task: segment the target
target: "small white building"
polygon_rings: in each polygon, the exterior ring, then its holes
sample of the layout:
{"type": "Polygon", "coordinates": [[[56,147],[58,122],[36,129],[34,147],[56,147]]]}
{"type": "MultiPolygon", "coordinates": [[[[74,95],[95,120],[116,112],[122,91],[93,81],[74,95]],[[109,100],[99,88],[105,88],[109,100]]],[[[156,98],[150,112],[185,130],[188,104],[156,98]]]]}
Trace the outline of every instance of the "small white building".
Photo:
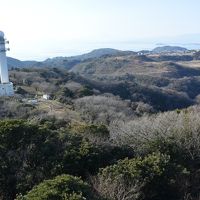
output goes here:
{"type": "Polygon", "coordinates": [[[50,95],[48,94],[43,94],[42,98],[46,100],[49,100],[50,99],[50,95]]]}

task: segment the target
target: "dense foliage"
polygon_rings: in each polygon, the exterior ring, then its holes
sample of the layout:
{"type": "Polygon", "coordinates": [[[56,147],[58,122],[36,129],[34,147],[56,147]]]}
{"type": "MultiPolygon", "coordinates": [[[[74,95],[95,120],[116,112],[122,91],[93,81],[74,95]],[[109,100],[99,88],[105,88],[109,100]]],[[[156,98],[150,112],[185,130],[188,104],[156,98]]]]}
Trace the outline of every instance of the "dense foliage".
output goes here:
{"type": "Polygon", "coordinates": [[[122,199],[133,200],[157,200],[170,199],[174,200],[185,199],[198,199],[199,191],[199,163],[200,142],[199,127],[199,113],[196,107],[188,110],[170,112],[149,117],[144,117],[129,124],[129,129],[125,130],[123,126],[119,127],[129,135],[123,135],[121,130],[120,137],[113,137],[109,132],[105,125],[99,124],[73,124],[67,125],[62,122],[43,120],[37,125],[32,122],[17,120],[5,120],[0,122],[0,199],[5,200],[12,200],[16,198],[20,200],[39,199],[67,199],[71,200],[94,199],[120,200],[122,199]],[[76,178],[75,175],[83,179],[76,178]]]}
{"type": "Polygon", "coordinates": [[[68,174],[77,175],[86,178],[88,174],[93,174],[97,173],[98,169],[112,163],[116,162],[118,159],[133,155],[130,151],[126,148],[103,144],[99,145],[95,143],[90,143],[88,138],[91,134],[94,139],[95,137],[95,128],[96,130],[98,139],[101,131],[103,136],[107,130],[102,126],[98,127],[93,125],[84,128],[86,133],[85,138],[83,128],[80,134],[76,134],[74,130],[69,131],[70,127],[65,130],[60,130],[56,131],[51,129],[51,123],[45,123],[42,125],[35,125],[25,121],[15,120],[11,121],[0,121],[0,190],[1,198],[6,200],[13,199],[16,195],[20,193],[24,194],[35,185],[46,179],[52,178],[57,175],[65,173],[68,174]]]}

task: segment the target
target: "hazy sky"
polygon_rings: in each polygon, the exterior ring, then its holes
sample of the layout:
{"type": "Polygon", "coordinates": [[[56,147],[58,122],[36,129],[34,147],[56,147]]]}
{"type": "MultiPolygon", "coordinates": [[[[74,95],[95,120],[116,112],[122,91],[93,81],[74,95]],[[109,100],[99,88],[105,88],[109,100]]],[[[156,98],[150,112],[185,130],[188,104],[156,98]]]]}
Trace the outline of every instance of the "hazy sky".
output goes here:
{"type": "Polygon", "coordinates": [[[44,59],[48,57],[68,55],[82,53],[94,48],[105,47],[116,47],[125,49],[130,47],[130,41],[138,41],[148,38],[158,38],[200,33],[199,18],[200,20],[200,0],[0,0],[0,30],[4,31],[7,37],[10,41],[10,45],[11,51],[8,55],[22,59],[44,59]]]}

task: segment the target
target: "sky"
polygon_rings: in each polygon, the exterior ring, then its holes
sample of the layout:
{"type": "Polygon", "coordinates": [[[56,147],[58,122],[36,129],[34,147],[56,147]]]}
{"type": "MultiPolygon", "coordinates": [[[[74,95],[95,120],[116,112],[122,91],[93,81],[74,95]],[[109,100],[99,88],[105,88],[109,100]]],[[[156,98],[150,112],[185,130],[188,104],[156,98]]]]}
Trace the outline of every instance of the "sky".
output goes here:
{"type": "MultiPolygon", "coordinates": [[[[200,36],[200,28],[199,24],[200,14],[199,10],[200,4],[200,0],[0,0],[0,30],[4,31],[6,37],[10,42],[10,51],[7,55],[24,60],[42,60],[49,57],[64,56],[69,56],[83,53],[96,48],[104,48],[106,47],[130,50],[134,49],[142,43],[151,43],[162,42],[163,38],[175,38],[183,36],[192,35],[200,36]]],[[[188,39],[187,43],[193,42],[188,39]]]]}

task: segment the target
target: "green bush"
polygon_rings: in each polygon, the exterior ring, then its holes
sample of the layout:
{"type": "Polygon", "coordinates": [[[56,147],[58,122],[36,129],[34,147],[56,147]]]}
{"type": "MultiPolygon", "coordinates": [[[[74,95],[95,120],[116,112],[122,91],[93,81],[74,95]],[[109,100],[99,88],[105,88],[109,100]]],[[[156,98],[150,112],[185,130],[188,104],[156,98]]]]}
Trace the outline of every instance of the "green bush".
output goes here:
{"type": "Polygon", "coordinates": [[[176,177],[180,175],[184,175],[185,170],[184,168],[173,163],[171,163],[169,155],[158,153],[154,153],[143,158],[139,157],[138,158],[121,160],[116,164],[105,168],[101,170],[97,177],[96,182],[99,194],[106,198],[111,199],[119,199],[126,196],[127,200],[135,199],[156,200],[168,200],[179,199],[182,194],[180,194],[178,186],[176,184],[176,177]]]}
{"type": "Polygon", "coordinates": [[[90,188],[87,183],[84,182],[79,178],[73,176],[67,175],[60,175],[62,176],[58,176],[55,178],[50,180],[46,180],[36,186],[24,196],[20,195],[17,198],[17,200],[83,200],[88,199],[94,200],[91,195],[91,191],[90,188]]]}

